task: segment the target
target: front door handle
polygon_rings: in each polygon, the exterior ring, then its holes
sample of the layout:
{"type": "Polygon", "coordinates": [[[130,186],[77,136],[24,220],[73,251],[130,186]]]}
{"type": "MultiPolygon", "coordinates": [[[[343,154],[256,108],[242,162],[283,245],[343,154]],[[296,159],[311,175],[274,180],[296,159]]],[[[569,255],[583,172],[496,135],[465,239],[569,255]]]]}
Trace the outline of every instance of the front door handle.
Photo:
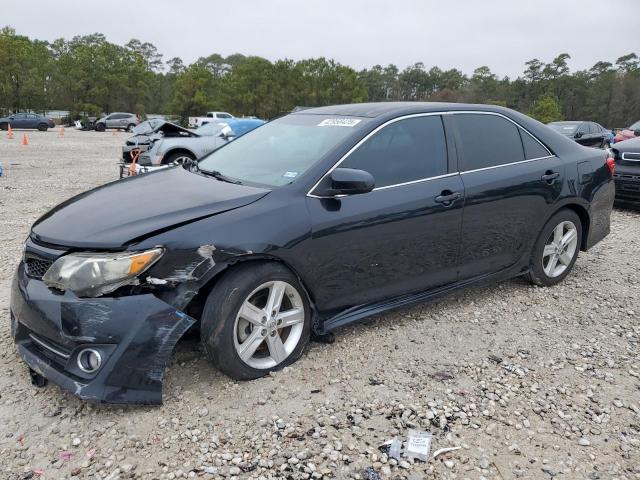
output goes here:
{"type": "Polygon", "coordinates": [[[550,184],[551,184],[560,176],[560,172],[547,171],[541,178],[541,180],[550,184]]]}
{"type": "Polygon", "coordinates": [[[435,197],[435,202],[440,203],[446,206],[450,205],[461,197],[463,195],[459,192],[452,192],[448,190],[444,190],[440,195],[435,197]]]}

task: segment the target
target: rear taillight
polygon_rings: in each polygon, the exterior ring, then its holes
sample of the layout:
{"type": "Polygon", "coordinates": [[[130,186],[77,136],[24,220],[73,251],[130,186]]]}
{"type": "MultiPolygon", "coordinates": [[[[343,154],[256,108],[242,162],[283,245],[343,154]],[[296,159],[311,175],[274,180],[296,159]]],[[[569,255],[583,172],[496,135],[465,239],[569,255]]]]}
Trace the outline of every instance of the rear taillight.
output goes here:
{"type": "Polygon", "coordinates": [[[611,174],[613,176],[615,172],[615,159],[611,157],[609,157],[608,159],[607,157],[606,163],[607,167],[608,167],[611,174]]]}

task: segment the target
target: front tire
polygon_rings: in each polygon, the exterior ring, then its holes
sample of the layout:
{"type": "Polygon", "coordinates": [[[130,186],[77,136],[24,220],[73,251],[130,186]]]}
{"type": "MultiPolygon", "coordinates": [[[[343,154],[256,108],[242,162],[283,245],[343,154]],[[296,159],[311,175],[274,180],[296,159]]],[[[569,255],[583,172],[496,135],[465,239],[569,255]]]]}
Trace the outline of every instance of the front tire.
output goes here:
{"type": "Polygon", "coordinates": [[[0,123],[0,130],[4,131],[8,130],[8,123],[0,123]]]}
{"type": "Polygon", "coordinates": [[[206,301],[201,321],[201,340],[210,359],[223,373],[236,380],[246,380],[259,378],[293,363],[300,357],[309,343],[311,314],[309,304],[304,291],[297,278],[284,266],[275,262],[249,262],[234,268],[224,275],[210,293],[206,301]]]}
{"type": "Polygon", "coordinates": [[[126,129],[126,131],[131,133],[132,132],[136,125],[134,124],[129,124],[126,129]]]}
{"type": "Polygon", "coordinates": [[[169,154],[163,158],[162,164],[169,165],[174,163],[181,165],[184,163],[195,159],[195,156],[187,152],[177,152],[169,154]]]}
{"type": "Polygon", "coordinates": [[[37,128],[40,131],[47,131],[48,129],[48,125],[46,124],[39,124],[37,128]]]}
{"type": "Polygon", "coordinates": [[[103,123],[99,123],[95,125],[95,130],[99,132],[104,132],[106,129],[106,125],[103,123]]]}
{"type": "Polygon", "coordinates": [[[531,282],[540,286],[552,286],[557,284],[569,275],[577,259],[582,239],[582,226],[581,221],[577,214],[571,210],[563,209],[553,215],[545,225],[534,246],[531,258],[529,277],[531,282]]]}

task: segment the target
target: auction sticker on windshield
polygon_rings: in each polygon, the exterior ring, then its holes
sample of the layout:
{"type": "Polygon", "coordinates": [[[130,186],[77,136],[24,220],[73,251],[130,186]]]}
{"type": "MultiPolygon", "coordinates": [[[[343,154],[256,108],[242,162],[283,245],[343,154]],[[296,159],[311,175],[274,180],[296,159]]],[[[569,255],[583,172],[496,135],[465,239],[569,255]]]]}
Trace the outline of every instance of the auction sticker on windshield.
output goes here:
{"type": "Polygon", "coordinates": [[[326,119],[319,123],[318,126],[336,126],[349,127],[353,127],[362,121],[360,119],[340,118],[333,118],[329,119],[326,119]]]}

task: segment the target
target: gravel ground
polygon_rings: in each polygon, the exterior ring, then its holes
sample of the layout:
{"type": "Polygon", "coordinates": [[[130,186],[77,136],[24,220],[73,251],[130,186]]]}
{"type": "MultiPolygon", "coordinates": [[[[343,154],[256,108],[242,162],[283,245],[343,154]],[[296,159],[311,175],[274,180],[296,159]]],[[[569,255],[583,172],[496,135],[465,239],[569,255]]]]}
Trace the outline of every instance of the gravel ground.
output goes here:
{"type": "Polygon", "coordinates": [[[166,376],[164,406],[123,408],[87,404],[51,385],[41,390],[31,386],[25,366],[18,358],[9,333],[8,314],[10,280],[31,222],[56,204],[73,195],[117,178],[116,160],[127,134],[76,132],[68,129],[63,139],[55,132],[28,132],[30,145],[20,146],[21,131],[13,141],[0,134],[0,161],[7,175],[0,178],[0,406],[0,479],[57,478],[123,479],[128,478],[409,478],[480,478],[640,479],[640,341],[638,264],[640,215],[632,211],[614,211],[611,236],[587,253],[581,253],[572,275],[560,287],[534,288],[520,278],[486,288],[471,289],[437,302],[378,316],[368,322],[339,331],[334,345],[315,344],[298,363],[272,376],[249,382],[234,382],[210,367],[196,338],[181,340],[166,376]],[[405,439],[409,428],[433,432],[432,452],[447,447],[462,447],[425,462],[390,458],[377,447],[396,436],[405,439]]]}

